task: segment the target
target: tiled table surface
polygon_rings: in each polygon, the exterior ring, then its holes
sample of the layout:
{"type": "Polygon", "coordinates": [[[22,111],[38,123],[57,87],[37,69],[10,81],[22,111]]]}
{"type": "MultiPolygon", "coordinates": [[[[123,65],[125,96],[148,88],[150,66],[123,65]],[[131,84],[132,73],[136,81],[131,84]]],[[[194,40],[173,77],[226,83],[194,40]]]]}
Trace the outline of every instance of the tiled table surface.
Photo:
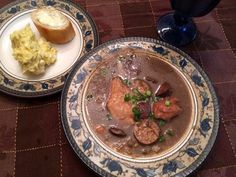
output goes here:
{"type": "MultiPolygon", "coordinates": [[[[77,177],[90,177],[95,175],[92,171],[87,168],[75,154],[65,138],[60,119],[60,113],[59,109],[60,99],[60,93],[55,95],[44,97],[46,98],[26,99],[16,98],[0,93],[0,177],[77,177]]],[[[220,124],[219,133],[215,144],[210,154],[200,168],[190,176],[207,177],[236,177],[236,71],[236,0],[223,0],[216,9],[206,16],[195,19],[196,24],[199,31],[199,35],[195,42],[182,49],[194,58],[202,67],[209,76],[212,81],[217,93],[221,105],[220,124]]],[[[99,31],[100,39],[100,43],[113,39],[128,36],[143,36],[147,37],[158,38],[155,27],[157,19],[163,14],[170,11],[170,5],[168,0],[78,0],[73,2],[79,3],[91,14],[95,21],[99,31]]],[[[0,0],[0,8],[12,1],[8,0],[0,0]]]]}

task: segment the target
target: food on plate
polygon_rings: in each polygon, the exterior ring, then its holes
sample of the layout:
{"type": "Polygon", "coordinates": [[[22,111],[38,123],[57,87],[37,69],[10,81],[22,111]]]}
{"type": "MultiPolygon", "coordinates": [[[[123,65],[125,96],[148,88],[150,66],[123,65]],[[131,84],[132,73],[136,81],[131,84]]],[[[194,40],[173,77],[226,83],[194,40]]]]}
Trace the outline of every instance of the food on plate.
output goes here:
{"type": "Polygon", "coordinates": [[[136,123],[134,127],[134,135],[137,140],[141,143],[147,145],[154,143],[159,137],[160,129],[157,124],[153,121],[148,119],[145,119],[141,121],[136,123]]]}
{"type": "Polygon", "coordinates": [[[64,44],[70,41],[74,38],[75,34],[75,32],[71,23],[69,19],[59,11],[53,7],[49,6],[50,7],[46,7],[38,9],[32,12],[31,16],[32,20],[40,33],[45,39],[53,43],[58,44],[64,44]]]}
{"type": "Polygon", "coordinates": [[[130,90],[127,85],[123,84],[122,80],[121,79],[117,77],[112,79],[110,89],[110,95],[109,99],[107,103],[107,108],[114,118],[127,121],[132,121],[132,115],[133,117],[132,110],[132,104],[124,100],[124,95],[128,94],[130,91],[130,90]]]}
{"type": "Polygon", "coordinates": [[[21,64],[23,71],[23,73],[29,72],[37,75],[45,72],[46,66],[48,66],[52,64],[56,61],[57,50],[53,47],[52,48],[51,44],[44,39],[42,38],[37,39],[35,35],[30,27],[29,23],[22,29],[13,32],[10,36],[11,41],[12,45],[13,53],[14,58],[21,64]]]}
{"type": "Polygon", "coordinates": [[[156,91],[155,95],[158,96],[162,96],[170,94],[170,92],[171,88],[169,83],[165,82],[164,82],[160,84],[156,91]]]}
{"type": "Polygon", "coordinates": [[[124,137],[126,136],[126,133],[121,129],[115,126],[110,126],[109,130],[112,134],[117,136],[124,137]]]}
{"type": "Polygon", "coordinates": [[[154,56],[150,56],[137,48],[135,55],[131,49],[123,49],[114,52],[112,56],[108,55],[93,73],[87,87],[85,105],[86,115],[92,128],[101,141],[114,150],[124,155],[127,155],[133,158],[138,157],[145,157],[154,156],[161,153],[177,144],[186,132],[191,121],[192,109],[192,105],[191,98],[187,84],[172,66],[154,56]]]}
{"type": "Polygon", "coordinates": [[[154,103],[153,106],[153,110],[154,116],[167,121],[177,116],[181,113],[182,109],[178,104],[178,99],[174,97],[165,97],[165,98],[160,100],[160,101],[154,103]]]}

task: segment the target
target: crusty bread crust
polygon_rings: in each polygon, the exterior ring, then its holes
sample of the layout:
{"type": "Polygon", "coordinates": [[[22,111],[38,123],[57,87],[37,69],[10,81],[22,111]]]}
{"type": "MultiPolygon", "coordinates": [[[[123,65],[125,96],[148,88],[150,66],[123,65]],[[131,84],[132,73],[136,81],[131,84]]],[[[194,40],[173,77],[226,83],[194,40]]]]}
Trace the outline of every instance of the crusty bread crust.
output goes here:
{"type": "MultiPolygon", "coordinates": [[[[43,11],[47,13],[51,13],[49,12],[51,11],[46,8],[40,8],[42,9],[38,9],[32,12],[31,17],[32,20],[35,25],[42,36],[47,40],[52,43],[59,44],[63,44],[67,43],[73,39],[75,35],[75,32],[72,25],[70,21],[67,17],[65,17],[67,21],[65,25],[59,28],[50,27],[49,25],[45,25],[41,23],[40,22],[37,17],[39,11],[43,11]]],[[[58,11],[56,11],[59,13],[62,13],[58,11]]]]}

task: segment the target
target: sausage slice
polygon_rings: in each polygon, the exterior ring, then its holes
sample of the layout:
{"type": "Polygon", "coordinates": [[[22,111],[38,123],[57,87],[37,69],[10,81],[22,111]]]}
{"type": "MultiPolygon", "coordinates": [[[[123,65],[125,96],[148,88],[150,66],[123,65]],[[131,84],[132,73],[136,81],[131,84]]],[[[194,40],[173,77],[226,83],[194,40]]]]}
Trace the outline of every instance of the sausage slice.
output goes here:
{"type": "Polygon", "coordinates": [[[139,110],[141,115],[140,116],[141,119],[147,119],[151,111],[151,106],[149,102],[139,102],[137,105],[137,106],[139,110]]]}
{"type": "Polygon", "coordinates": [[[164,97],[170,94],[171,87],[169,83],[165,82],[161,84],[160,84],[157,90],[155,95],[157,96],[161,96],[164,97]]]}
{"type": "Polygon", "coordinates": [[[142,144],[147,145],[154,143],[159,137],[160,131],[160,129],[157,124],[153,121],[145,119],[140,122],[135,124],[134,129],[133,131],[134,135],[138,141],[139,142],[142,144]]]}

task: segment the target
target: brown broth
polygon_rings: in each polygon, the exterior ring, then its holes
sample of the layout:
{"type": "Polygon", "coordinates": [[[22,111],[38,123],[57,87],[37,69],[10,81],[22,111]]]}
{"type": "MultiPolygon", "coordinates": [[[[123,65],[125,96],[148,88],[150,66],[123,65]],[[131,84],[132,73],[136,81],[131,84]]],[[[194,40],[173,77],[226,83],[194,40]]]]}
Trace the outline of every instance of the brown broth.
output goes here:
{"type": "Polygon", "coordinates": [[[124,60],[120,56],[124,56],[125,58],[129,58],[128,54],[132,54],[132,50],[123,50],[122,52],[104,60],[104,61],[93,74],[89,83],[86,94],[90,98],[85,101],[86,112],[89,119],[89,123],[94,132],[101,141],[113,149],[123,154],[135,157],[144,157],[156,155],[174,146],[182,137],[188,128],[192,113],[192,106],[191,97],[186,84],[179,74],[168,64],[143,52],[138,53],[136,52],[137,67],[140,67],[140,71],[137,76],[122,70],[118,69],[120,64],[120,60],[124,60]],[[166,140],[163,142],[156,142],[151,145],[143,145],[137,142],[133,134],[133,128],[134,124],[128,124],[125,122],[114,119],[109,120],[109,113],[106,107],[106,102],[108,98],[110,82],[112,78],[118,76],[124,78],[135,79],[133,78],[143,79],[147,76],[150,76],[159,82],[156,84],[151,83],[153,82],[145,81],[151,86],[153,93],[160,82],[167,81],[173,89],[172,97],[173,96],[179,99],[179,104],[183,109],[182,113],[168,122],[161,128],[162,135],[167,129],[172,129],[174,133],[174,136],[165,135],[166,140]],[[108,130],[110,125],[115,125],[124,130],[127,136],[123,138],[112,135],[108,130]],[[103,134],[96,133],[96,127],[99,125],[102,125],[106,128],[103,134]],[[161,149],[157,152],[153,152],[152,148],[157,146],[161,149]],[[117,58],[120,58],[118,61],[117,58]]]}

